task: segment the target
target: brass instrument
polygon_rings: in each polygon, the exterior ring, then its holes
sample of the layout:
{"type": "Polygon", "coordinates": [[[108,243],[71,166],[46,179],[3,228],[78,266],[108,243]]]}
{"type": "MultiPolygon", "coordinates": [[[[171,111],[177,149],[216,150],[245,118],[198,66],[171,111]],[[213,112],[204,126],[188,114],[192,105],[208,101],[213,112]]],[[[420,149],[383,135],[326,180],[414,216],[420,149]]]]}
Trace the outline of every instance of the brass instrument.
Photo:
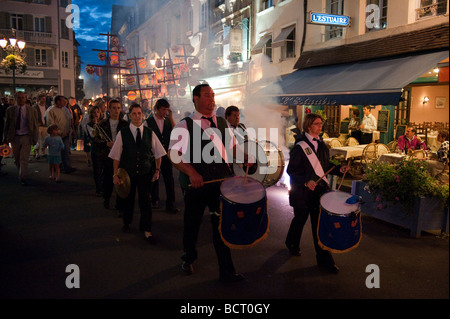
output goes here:
{"type": "Polygon", "coordinates": [[[98,124],[95,124],[95,127],[98,132],[99,136],[102,140],[105,140],[107,142],[113,142],[113,141],[106,133],[98,124]]]}

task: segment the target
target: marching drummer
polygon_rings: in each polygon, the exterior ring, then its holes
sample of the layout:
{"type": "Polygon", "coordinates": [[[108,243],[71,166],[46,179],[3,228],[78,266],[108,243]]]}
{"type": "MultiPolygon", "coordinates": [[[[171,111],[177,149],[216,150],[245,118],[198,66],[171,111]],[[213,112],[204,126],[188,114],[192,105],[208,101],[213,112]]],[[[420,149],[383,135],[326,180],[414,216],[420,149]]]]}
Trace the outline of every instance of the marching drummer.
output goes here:
{"type": "Polygon", "coordinates": [[[345,173],[349,170],[349,166],[335,167],[329,162],[329,151],[326,145],[319,136],[321,132],[323,124],[323,118],[319,115],[314,113],[310,113],[305,116],[303,123],[303,132],[296,136],[296,143],[290,154],[290,159],[287,171],[290,177],[291,189],[289,195],[289,200],[290,204],[294,209],[294,217],[291,223],[286,239],[285,243],[292,256],[301,256],[300,243],[303,228],[309,216],[311,216],[311,222],[314,246],[316,251],[316,258],[318,266],[327,270],[333,273],[338,273],[339,269],[336,265],[330,252],[321,248],[318,243],[317,228],[320,210],[320,198],[329,188],[327,174],[339,175],[345,173]]]}
{"type": "Polygon", "coordinates": [[[199,230],[205,208],[209,208],[213,234],[213,242],[219,265],[219,279],[224,282],[234,282],[244,280],[243,276],[237,273],[232,261],[230,248],[224,243],[219,232],[220,212],[220,182],[210,182],[232,176],[232,174],[227,156],[236,148],[236,140],[232,135],[225,119],[214,115],[215,101],[213,88],[206,84],[200,84],[193,89],[193,101],[195,108],[195,112],[178,123],[172,131],[168,154],[176,169],[180,170],[180,183],[183,190],[185,207],[184,218],[182,268],[184,274],[189,275],[193,274],[193,263],[198,258],[196,246],[199,230]],[[201,132],[201,139],[193,139],[197,132],[201,132]],[[221,134],[210,134],[215,131],[221,134]],[[210,137],[204,140],[205,135],[210,137]]]}

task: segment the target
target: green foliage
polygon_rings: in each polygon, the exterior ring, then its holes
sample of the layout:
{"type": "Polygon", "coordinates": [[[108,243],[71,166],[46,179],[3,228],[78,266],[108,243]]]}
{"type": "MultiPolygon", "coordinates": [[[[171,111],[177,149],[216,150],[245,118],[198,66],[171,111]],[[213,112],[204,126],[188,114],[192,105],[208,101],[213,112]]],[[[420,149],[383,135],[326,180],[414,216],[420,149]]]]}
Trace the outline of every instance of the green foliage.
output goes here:
{"type": "Polygon", "coordinates": [[[415,159],[409,160],[404,160],[396,165],[387,163],[377,162],[368,165],[367,169],[363,178],[366,184],[366,188],[372,193],[376,194],[376,201],[379,202],[378,209],[383,208],[383,203],[390,202],[395,204],[399,203],[405,205],[410,210],[412,209],[415,197],[437,197],[447,203],[449,196],[449,186],[446,184],[442,184],[436,179],[429,174],[426,161],[415,159]]]}
{"type": "Polygon", "coordinates": [[[5,57],[0,64],[0,68],[4,70],[7,75],[11,69],[12,71],[13,69],[18,70],[19,73],[25,73],[27,69],[27,65],[23,58],[19,56],[12,54],[11,54],[5,57]]]}
{"type": "Polygon", "coordinates": [[[325,123],[326,119],[327,120],[326,112],[323,110],[317,110],[315,111],[314,112],[314,113],[320,115],[325,123]]]}

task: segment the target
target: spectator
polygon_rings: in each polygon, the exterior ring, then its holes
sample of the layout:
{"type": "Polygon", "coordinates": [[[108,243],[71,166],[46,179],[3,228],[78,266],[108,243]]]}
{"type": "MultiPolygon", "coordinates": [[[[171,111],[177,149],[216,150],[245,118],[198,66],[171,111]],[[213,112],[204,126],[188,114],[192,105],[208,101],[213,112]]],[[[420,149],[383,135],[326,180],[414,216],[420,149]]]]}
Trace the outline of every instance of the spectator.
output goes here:
{"type": "Polygon", "coordinates": [[[41,93],[38,97],[37,103],[33,106],[35,110],[36,110],[38,115],[39,133],[39,137],[38,142],[35,147],[36,154],[36,158],[39,158],[41,153],[44,157],[45,155],[45,151],[44,140],[48,134],[47,131],[47,127],[45,118],[45,114],[48,107],[47,108],[46,101],[46,95],[41,93]]]}

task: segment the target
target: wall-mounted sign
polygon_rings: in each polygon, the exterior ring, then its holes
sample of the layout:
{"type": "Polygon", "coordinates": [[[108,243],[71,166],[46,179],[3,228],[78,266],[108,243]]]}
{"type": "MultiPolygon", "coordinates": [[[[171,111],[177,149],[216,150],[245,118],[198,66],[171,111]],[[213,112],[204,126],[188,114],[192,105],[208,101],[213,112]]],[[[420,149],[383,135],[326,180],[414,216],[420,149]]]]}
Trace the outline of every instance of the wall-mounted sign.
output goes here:
{"type": "Polygon", "coordinates": [[[349,16],[337,15],[322,13],[310,12],[309,15],[308,23],[312,24],[329,25],[334,26],[349,27],[351,23],[351,20],[349,16]]]}

